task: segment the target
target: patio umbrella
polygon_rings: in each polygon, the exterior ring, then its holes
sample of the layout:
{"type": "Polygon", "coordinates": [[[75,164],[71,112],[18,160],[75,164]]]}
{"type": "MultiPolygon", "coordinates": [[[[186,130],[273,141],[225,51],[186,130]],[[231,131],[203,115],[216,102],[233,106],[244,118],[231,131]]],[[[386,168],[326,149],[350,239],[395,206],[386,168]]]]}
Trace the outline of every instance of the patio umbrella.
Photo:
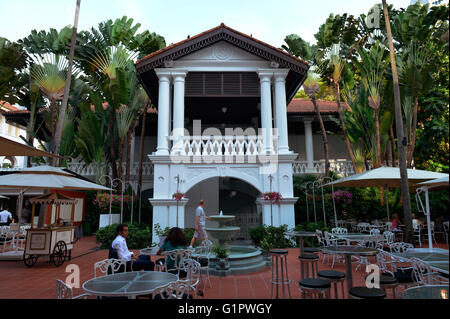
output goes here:
{"type": "Polygon", "coordinates": [[[46,194],[42,195],[32,198],[28,201],[33,205],[32,211],[31,226],[33,229],[34,223],[33,223],[35,212],[35,204],[56,205],[57,205],[58,211],[57,220],[59,217],[59,209],[60,205],[72,205],[72,212],[71,221],[73,221],[74,207],[76,203],[76,199],[57,193],[49,193],[51,194],[46,194]]]}
{"type": "Polygon", "coordinates": [[[43,151],[27,145],[19,143],[9,139],[0,136],[0,156],[29,156],[52,157],[57,157],[62,158],[61,156],[43,151]]]}
{"type": "Polygon", "coordinates": [[[25,191],[31,189],[54,189],[77,190],[110,190],[109,188],[96,184],[80,178],[60,167],[44,166],[36,166],[38,167],[25,168],[10,174],[0,176],[0,188],[9,188],[20,189],[19,196],[19,205],[18,212],[19,224],[22,211],[23,199],[25,191]]]}
{"type": "Polygon", "coordinates": [[[432,244],[431,231],[431,221],[429,199],[429,190],[440,190],[449,188],[449,175],[436,179],[416,184],[420,186],[416,191],[416,199],[418,199],[423,211],[427,218],[429,248],[431,249],[433,248],[432,244]],[[421,192],[425,193],[425,209],[423,206],[422,202],[420,198],[420,194],[421,192]]]}
{"type": "MultiPolygon", "coordinates": [[[[400,171],[398,167],[381,167],[343,178],[324,185],[325,186],[338,185],[342,187],[371,187],[400,188],[401,184],[400,171]]],[[[429,180],[448,176],[448,174],[412,169],[407,169],[408,182],[410,189],[417,189],[416,183],[427,181],[429,180]]],[[[387,199],[386,201],[387,215],[389,220],[389,204],[387,199]]],[[[386,199],[388,195],[386,191],[386,199]]]]}

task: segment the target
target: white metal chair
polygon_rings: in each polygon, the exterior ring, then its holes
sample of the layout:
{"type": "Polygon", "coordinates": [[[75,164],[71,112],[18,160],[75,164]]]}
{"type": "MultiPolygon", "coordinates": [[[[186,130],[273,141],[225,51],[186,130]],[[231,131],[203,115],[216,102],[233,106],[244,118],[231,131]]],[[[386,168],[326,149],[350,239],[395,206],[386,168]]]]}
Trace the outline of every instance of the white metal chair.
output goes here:
{"type": "MultiPolygon", "coordinates": [[[[201,270],[206,272],[206,276],[209,283],[210,288],[212,288],[212,284],[211,284],[209,272],[210,258],[213,243],[209,239],[205,239],[201,244],[201,245],[195,248],[194,251],[194,255],[196,255],[197,259],[201,266],[201,270]]],[[[200,274],[200,278],[202,281],[202,271],[200,274]]]]}
{"type": "MultiPolygon", "coordinates": [[[[336,246],[349,245],[349,241],[341,238],[338,238],[330,234],[330,233],[326,231],[325,230],[324,235],[325,246],[336,246]]],[[[345,258],[342,257],[342,256],[335,253],[329,253],[328,251],[327,255],[328,264],[329,262],[330,255],[332,255],[333,259],[331,268],[334,268],[334,264],[336,260],[345,262],[345,258]]]]}
{"type": "Polygon", "coordinates": [[[160,270],[173,273],[177,275],[181,278],[185,274],[181,273],[182,267],[180,265],[182,264],[183,260],[187,258],[191,258],[192,254],[192,250],[186,249],[174,249],[176,250],[166,251],[161,254],[164,256],[164,264],[160,266],[160,270]],[[172,269],[168,269],[167,266],[170,261],[171,265],[173,262],[173,267],[170,268],[172,269]]]}
{"type": "Polygon", "coordinates": [[[369,234],[372,235],[380,235],[380,230],[376,228],[372,228],[371,230],[370,228],[369,234]]]}
{"type": "Polygon", "coordinates": [[[443,229],[445,234],[446,244],[448,244],[448,240],[449,226],[449,222],[447,221],[442,223],[443,229]]]}
{"type": "MultiPolygon", "coordinates": [[[[378,236],[371,236],[364,240],[358,242],[357,246],[368,248],[372,248],[376,249],[381,248],[380,245],[380,241],[378,236]]],[[[366,267],[370,264],[369,260],[367,256],[353,256],[352,254],[352,258],[356,260],[352,263],[357,263],[355,270],[357,270],[363,265],[367,266],[366,267]]],[[[365,270],[365,268],[362,269],[365,270]]]]}
{"type": "Polygon", "coordinates": [[[390,243],[389,248],[391,253],[405,253],[409,250],[414,248],[414,245],[410,244],[411,243],[399,242],[395,242],[391,244],[390,243]]]}
{"type": "Polygon", "coordinates": [[[331,233],[334,234],[348,234],[348,230],[346,228],[340,227],[335,227],[337,228],[332,228],[331,233]]]}
{"type": "Polygon", "coordinates": [[[435,285],[440,284],[440,281],[438,272],[433,272],[429,264],[417,258],[413,257],[411,260],[412,264],[413,272],[412,271],[414,281],[416,285],[435,285]]]}
{"type": "Polygon", "coordinates": [[[395,236],[393,232],[389,231],[384,231],[383,234],[384,239],[384,243],[387,245],[389,245],[395,242],[394,241],[395,236]]]}
{"type": "Polygon", "coordinates": [[[73,292],[72,287],[68,285],[64,282],[58,279],[56,279],[56,285],[57,299],[77,299],[82,298],[87,299],[87,297],[91,295],[89,294],[84,294],[73,297],[73,292]]]}
{"type": "Polygon", "coordinates": [[[357,231],[361,233],[368,233],[370,228],[370,224],[369,223],[361,222],[356,225],[357,231]]]}
{"type": "Polygon", "coordinates": [[[392,222],[388,222],[390,221],[386,222],[385,221],[384,229],[387,231],[391,231],[392,229],[392,222]]]}
{"type": "Polygon", "coordinates": [[[94,275],[95,279],[97,276],[97,272],[99,272],[104,275],[113,274],[126,271],[127,262],[125,260],[117,259],[111,258],[113,259],[106,259],[95,263],[94,266],[94,275]]]}
{"type": "Polygon", "coordinates": [[[422,226],[418,223],[414,223],[413,221],[413,225],[414,237],[417,238],[420,247],[422,246],[421,241],[422,226]]]}
{"type": "Polygon", "coordinates": [[[194,300],[197,294],[197,287],[200,281],[201,267],[200,263],[193,259],[189,258],[184,258],[180,263],[180,269],[181,269],[186,272],[186,278],[179,281],[183,281],[186,282],[193,291],[193,296],[194,300]]]}

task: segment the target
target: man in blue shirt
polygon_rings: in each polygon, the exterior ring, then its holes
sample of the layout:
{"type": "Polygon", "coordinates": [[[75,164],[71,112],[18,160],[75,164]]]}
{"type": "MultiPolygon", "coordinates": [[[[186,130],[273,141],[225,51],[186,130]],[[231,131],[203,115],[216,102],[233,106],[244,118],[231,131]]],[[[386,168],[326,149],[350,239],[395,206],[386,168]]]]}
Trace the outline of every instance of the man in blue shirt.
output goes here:
{"type": "Polygon", "coordinates": [[[190,247],[191,249],[194,245],[195,241],[198,239],[202,241],[208,238],[205,229],[206,219],[209,220],[211,219],[205,214],[204,210],[205,202],[204,200],[200,200],[199,205],[196,210],[196,214],[195,231],[194,235],[191,241],[190,247]]]}

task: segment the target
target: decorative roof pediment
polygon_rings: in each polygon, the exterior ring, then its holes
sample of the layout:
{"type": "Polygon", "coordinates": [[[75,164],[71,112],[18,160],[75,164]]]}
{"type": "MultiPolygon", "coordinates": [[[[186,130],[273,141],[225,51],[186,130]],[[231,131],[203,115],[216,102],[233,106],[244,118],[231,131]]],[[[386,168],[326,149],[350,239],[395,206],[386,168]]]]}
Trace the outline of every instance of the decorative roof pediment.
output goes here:
{"type": "MultiPolygon", "coordinates": [[[[292,99],[306,78],[309,67],[306,62],[284,51],[231,28],[223,24],[214,28],[154,52],[136,62],[135,66],[140,80],[152,101],[156,106],[158,91],[157,93],[158,80],[154,69],[168,67],[189,61],[217,61],[221,63],[238,59],[242,62],[246,60],[256,62],[269,62],[274,64],[276,68],[289,69],[289,73],[286,79],[286,93],[289,101],[292,99]]],[[[234,71],[231,67],[229,71],[234,71]]]]}

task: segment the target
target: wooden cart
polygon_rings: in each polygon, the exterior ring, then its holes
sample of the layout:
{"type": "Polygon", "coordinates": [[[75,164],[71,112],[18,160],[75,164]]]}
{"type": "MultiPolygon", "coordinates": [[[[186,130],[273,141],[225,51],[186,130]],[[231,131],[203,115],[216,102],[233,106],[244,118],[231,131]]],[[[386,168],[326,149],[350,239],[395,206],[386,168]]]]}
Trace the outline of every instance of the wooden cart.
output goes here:
{"type": "Polygon", "coordinates": [[[67,227],[60,227],[38,228],[30,229],[27,231],[26,244],[24,254],[24,262],[26,266],[31,267],[35,264],[40,256],[49,256],[51,262],[57,267],[63,264],[67,260],[71,260],[71,250],[73,249],[74,239],[74,226],[69,226],[67,227]]]}

